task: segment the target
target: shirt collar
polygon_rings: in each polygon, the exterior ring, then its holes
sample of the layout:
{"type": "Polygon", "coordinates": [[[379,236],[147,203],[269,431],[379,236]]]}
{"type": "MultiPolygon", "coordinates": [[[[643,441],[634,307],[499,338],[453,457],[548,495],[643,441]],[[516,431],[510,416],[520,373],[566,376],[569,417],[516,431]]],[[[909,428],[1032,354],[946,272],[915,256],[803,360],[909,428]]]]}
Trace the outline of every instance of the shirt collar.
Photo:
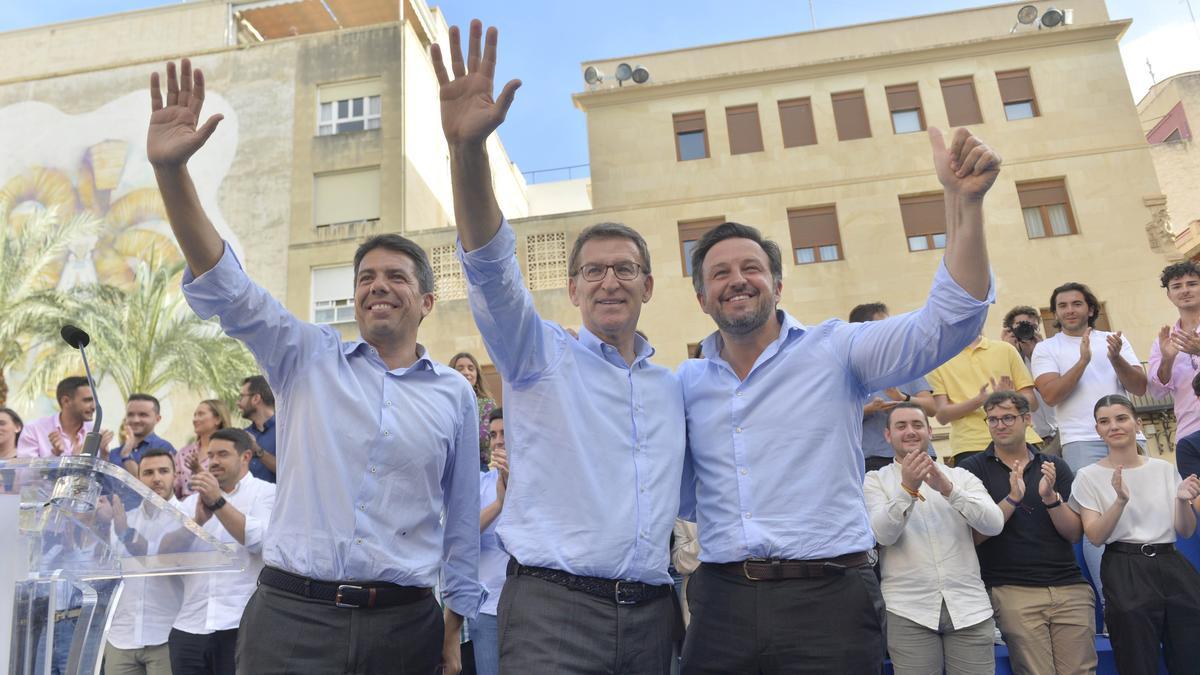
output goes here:
{"type": "MultiPolygon", "coordinates": [[[[794,336],[798,338],[808,331],[807,327],[785,311],[777,308],[776,314],[781,326],[780,335],[764,350],[764,354],[776,352],[794,336]]],[[[719,355],[724,343],[719,330],[712,333],[701,342],[701,352],[702,358],[717,360],[723,362],[719,355]]]]}
{"type": "MultiPolygon", "coordinates": [[[[620,356],[618,350],[613,346],[601,340],[584,326],[580,326],[578,333],[578,341],[587,349],[607,359],[606,352],[610,351],[620,356]]],[[[632,366],[651,357],[656,352],[650,343],[639,335],[635,334],[634,338],[635,356],[632,366]]]]}
{"type": "MultiPolygon", "coordinates": [[[[382,361],[374,347],[360,339],[342,341],[342,350],[344,355],[348,357],[356,353],[369,354],[382,361]]],[[[418,369],[436,370],[433,360],[429,357],[427,349],[421,344],[417,342],[416,347],[418,357],[416,361],[407,368],[399,370],[406,372],[418,369]]]]}
{"type": "MultiPolygon", "coordinates": [[[[996,456],[995,445],[992,441],[983,452],[984,458],[989,458],[1003,464],[1003,462],[996,456]]],[[[1027,442],[1025,447],[1032,457],[1031,461],[1035,461],[1043,458],[1043,455],[1027,442]]]]}

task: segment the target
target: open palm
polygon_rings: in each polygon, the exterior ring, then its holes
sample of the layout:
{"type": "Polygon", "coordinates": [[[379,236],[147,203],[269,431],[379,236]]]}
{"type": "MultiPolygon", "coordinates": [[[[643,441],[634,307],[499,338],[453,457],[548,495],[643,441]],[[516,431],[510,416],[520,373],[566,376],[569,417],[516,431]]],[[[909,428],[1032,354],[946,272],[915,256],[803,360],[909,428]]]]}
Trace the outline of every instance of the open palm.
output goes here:
{"type": "Polygon", "coordinates": [[[167,64],[167,90],[164,104],[158,72],[151,75],[150,89],[152,109],[147,138],[147,158],[154,166],[182,166],[205,143],[215,130],[222,118],[219,114],[211,117],[201,126],[197,127],[205,95],[204,77],[199,69],[193,71],[189,60],[185,58],[180,65],[178,77],[174,62],[167,64]]]}
{"type": "Polygon", "coordinates": [[[482,143],[503,121],[521,83],[514,79],[505,85],[498,99],[493,98],[498,32],[494,27],[487,29],[486,45],[481,49],[483,26],[478,20],[472,20],[470,27],[468,54],[465,63],[461,52],[460,35],[458,27],[451,27],[449,31],[451,68],[454,78],[447,73],[439,44],[431,45],[431,56],[440,87],[441,116],[444,134],[450,146],[482,143]]]}
{"type": "Polygon", "coordinates": [[[931,126],[929,133],[937,176],[946,191],[970,198],[982,198],[996,180],[1000,170],[1001,158],[996,152],[965,128],[957,129],[948,149],[941,131],[931,126]]]}

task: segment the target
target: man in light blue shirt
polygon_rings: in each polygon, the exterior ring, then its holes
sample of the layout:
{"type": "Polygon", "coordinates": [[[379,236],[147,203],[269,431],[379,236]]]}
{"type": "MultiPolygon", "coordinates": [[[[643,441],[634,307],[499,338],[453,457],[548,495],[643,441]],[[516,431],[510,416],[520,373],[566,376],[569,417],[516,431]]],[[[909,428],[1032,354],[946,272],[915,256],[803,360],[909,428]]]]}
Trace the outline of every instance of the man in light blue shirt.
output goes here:
{"type": "Polygon", "coordinates": [[[678,505],[685,437],[682,394],[674,374],[648,361],[655,350],[635,332],[642,305],[652,298],[653,280],[646,241],[623,224],[602,223],[583,230],[568,259],[569,293],[583,320],[577,339],[559,326],[541,319],[525,286],[515,254],[515,233],[502,217],[493,192],[485,141],[503,119],[519,83],[511,81],[493,103],[496,31],[490,28],[486,48],[482,49],[482,27],[477,20],[471,26],[468,62],[463,62],[457,26],[450,29],[451,80],[436,45],[432,56],[440,84],[443,128],[449,145],[457,225],[470,305],[488,351],[503,380],[508,420],[510,481],[496,533],[513,559],[498,608],[501,673],[571,672],[664,673],[669,669],[677,614],[672,597],[668,546],[678,505]]]}
{"type": "Polygon", "coordinates": [[[880,321],[850,324],[834,319],[809,328],[777,307],[783,287],[780,249],[753,228],[733,223],[721,224],[699,239],[692,255],[693,281],[702,310],[712,317],[719,330],[701,343],[705,359],[686,361],[680,369],[688,422],[688,455],[680,513],[695,517],[699,529],[702,564],[689,584],[690,623],[683,654],[683,673],[879,673],[884,655],[881,596],[868,554],[874,543],[863,499],[862,410],[869,394],[910,381],[954,356],[980,332],[992,294],[983,229],[982,198],[998,174],[1000,158],[964,128],[958,130],[948,150],[937,129],[930,129],[934,163],[945,193],[948,246],[925,307],[880,321]]]}
{"type": "Polygon", "coordinates": [[[183,282],[185,298],[201,318],[218,317],[225,332],[247,344],[279,399],[278,507],[273,510],[264,544],[265,567],[238,629],[238,672],[392,672],[402,663],[407,672],[432,672],[442,662],[450,673],[460,669],[458,640],[462,617],[474,617],[484,597],[478,576],[479,539],[478,444],[476,401],[468,383],[455,371],[431,360],[417,340],[418,325],[434,306],[432,271],[422,249],[399,235],[382,235],[366,241],[355,254],[355,318],[363,339],[344,342],[334,328],[302,322],[250,279],[203,211],[185,164],[217,128],[218,115],[196,128],[204,96],[204,76],[184,59],[179,73],[168,63],[165,105],[156,72],[150,82],[152,109],[147,148],[171,225],[188,265],[183,282]],[[446,608],[444,620],[431,591],[440,579],[446,608]]]}

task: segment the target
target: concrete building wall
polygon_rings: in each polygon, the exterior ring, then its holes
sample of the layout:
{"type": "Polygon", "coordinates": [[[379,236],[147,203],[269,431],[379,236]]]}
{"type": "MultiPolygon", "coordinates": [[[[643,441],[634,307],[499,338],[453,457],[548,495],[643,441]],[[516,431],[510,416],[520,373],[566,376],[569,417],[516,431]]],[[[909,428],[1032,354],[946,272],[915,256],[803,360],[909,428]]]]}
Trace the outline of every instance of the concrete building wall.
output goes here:
{"type": "Polygon", "coordinates": [[[1173,231],[1178,234],[1178,242],[1181,254],[1194,258],[1200,254],[1200,239],[1196,236],[1200,226],[1200,192],[1196,188],[1200,180],[1200,149],[1194,135],[1200,127],[1200,72],[1180,74],[1156,84],[1138,104],[1138,110],[1143,130],[1147,135],[1163,136],[1166,129],[1159,128],[1168,116],[1174,116],[1169,122],[1177,122],[1180,116],[1192,137],[1183,137],[1179,140],[1159,142],[1154,138],[1149,146],[1160,184],[1167,199],[1173,231]],[[1160,133],[1152,134],[1158,128],[1160,133]]]}

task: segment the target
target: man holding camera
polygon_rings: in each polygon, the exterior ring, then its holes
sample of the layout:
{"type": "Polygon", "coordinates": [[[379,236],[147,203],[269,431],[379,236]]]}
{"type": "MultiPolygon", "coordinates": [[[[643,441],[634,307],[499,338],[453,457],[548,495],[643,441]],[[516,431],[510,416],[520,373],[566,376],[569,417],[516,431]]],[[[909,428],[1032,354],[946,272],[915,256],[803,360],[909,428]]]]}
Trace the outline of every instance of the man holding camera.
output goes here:
{"type": "MultiPolygon", "coordinates": [[[[1015,306],[1003,318],[1001,338],[1016,348],[1025,364],[1026,368],[1032,371],[1031,364],[1032,353],[1036,345],[1043,340],[1040,327],[1040,316],[1037,310],[1030,306],[1015,306]]],[[[1035,388],[1034,392],[1038,405],[1032,415],[1032,428],[1042,440],[1039,450],[1044,454],[1061,457],[1061,444],[1058,434],[1057,422],[1054,407],[1046,404],[1040,393],[1035,388]]]]}

